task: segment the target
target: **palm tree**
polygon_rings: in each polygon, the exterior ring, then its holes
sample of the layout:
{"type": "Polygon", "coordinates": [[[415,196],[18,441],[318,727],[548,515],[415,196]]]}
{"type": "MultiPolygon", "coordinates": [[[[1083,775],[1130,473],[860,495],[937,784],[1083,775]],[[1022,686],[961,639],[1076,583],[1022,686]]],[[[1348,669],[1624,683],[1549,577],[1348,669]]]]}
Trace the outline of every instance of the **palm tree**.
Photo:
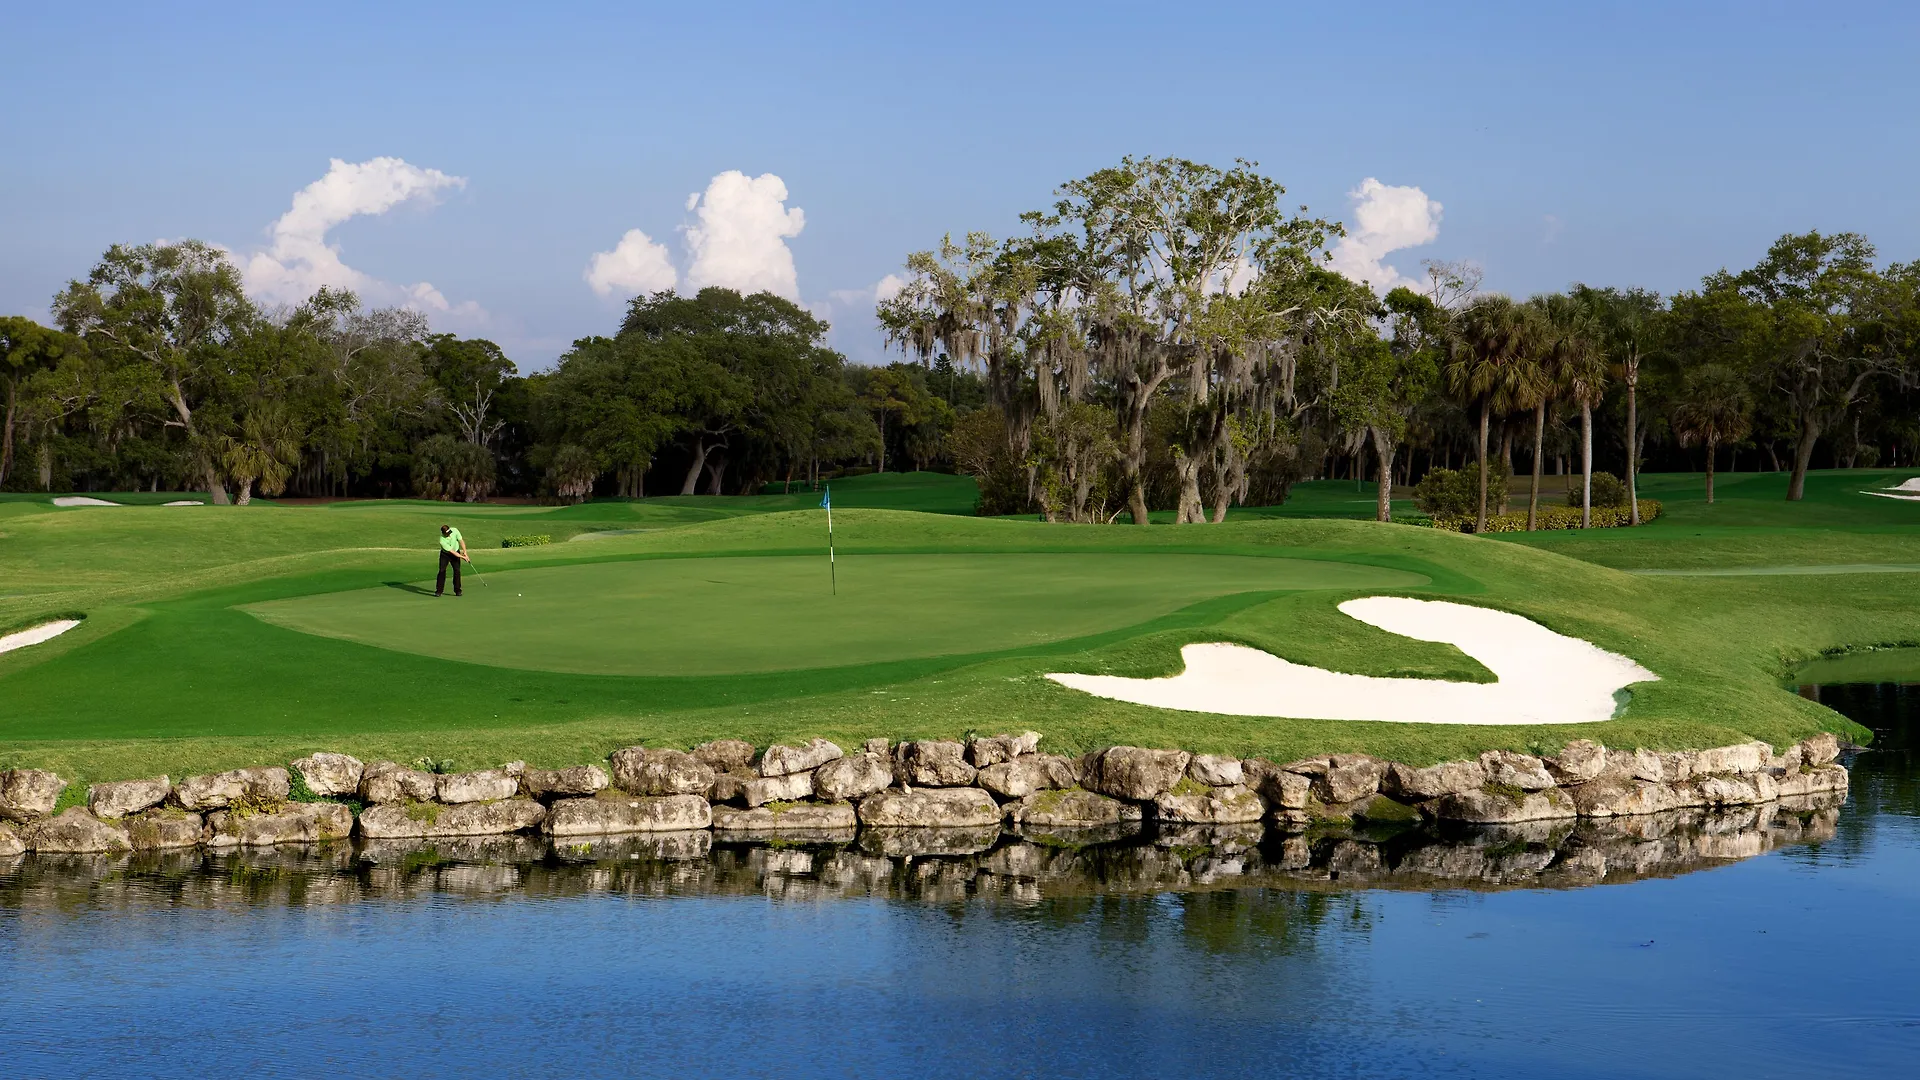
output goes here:
{"type": "Polygon", "coordinates": [[[1542,309],[1553,328],[1556,372],[1568,398],[1580,406],[1581,414],[1582,529],[1591,527],[1593,433],[1592,410],[1604,397],[1608,375],[1608,362],[1599,328],[1589,309],[1560,294],[1539,298],[1542,309]]]}
{"type": "Polygon", "coordinates": [[[1630,507],[1630,525],[1641,525],[1637,496],[1637,474],[1640,433],[1637,412],[1637,392],[1642,363],[1656,346],[1664,329],[1667,305],[1658,293],[1638,288],[1598,288],[1577,284],[1572,289],[1573,299],[1585,306],[1595,319],[1624,385],[1626,409],[1626,484],[1630,507]]]}
{"type": "Polygon", "coordinates": [[[1464,404],[1476,404],[1479,410],[1476,456],[1478,468],[1478,500],[1475,529],[1478,534],[1486,529],[1488,474],[1488,431],[1496,400],[1511,392],[1517,376],[1526,333],[1526,321],[1518,306],[1507,296],[1491,295],[1479,298],[1460,311],[1454,322],[1445,377],[1450,394],[1464,404]]]}
{"type": "Polygon", "coordinates": [[[259,481],[262,494],[276,495],[283,491],[300,456],[302,441],[300,432],[283,407],[276,403],[267,403],[248,413],[243,421],[240,437],[222,436],[220,444],[221,462],[238,488],[237,505],[249,505],[255,482],[259,481]]]}
{"type": "Polygon", "coordinates": [[[1548,408],[1561,392],[1560,378],[1561,362],[1565,339],[1558,318],[1561,296],[1535,297],[1525,305],[1527,327],[1524,358],[1514,389],[1514,403],[1520,410],[1532,411],[1534,423],[1533,449],[1526,530],[1536,530],[1544,444],[1544,432],[1548,408]]]}
{"type": "Polygon", "coordinates": [[[1722,365],[1710,364],[1695,369],[1685,379],[1680,396],[1669,419],[1683,447],[1701,441],[1706,447],[1705,491],[1708,504],[1714,503],[1714,461],[1718,445],[1743,439],[1750,429],[1753,404],[1746,385],[1733,370],[1722,365]]]}

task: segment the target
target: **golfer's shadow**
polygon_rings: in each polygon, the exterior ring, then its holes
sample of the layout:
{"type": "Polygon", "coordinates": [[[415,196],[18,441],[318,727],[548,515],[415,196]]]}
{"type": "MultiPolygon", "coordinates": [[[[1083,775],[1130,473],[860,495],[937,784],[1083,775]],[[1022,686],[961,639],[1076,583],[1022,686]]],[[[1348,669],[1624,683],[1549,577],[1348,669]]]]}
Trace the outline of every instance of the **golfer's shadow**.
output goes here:
{"type": "Polygon", "coordinates": [[[387,587],[423,596],[434,596],[433,591],[411,583],[396,581],[387,581],[382,583],[387,587]]]}

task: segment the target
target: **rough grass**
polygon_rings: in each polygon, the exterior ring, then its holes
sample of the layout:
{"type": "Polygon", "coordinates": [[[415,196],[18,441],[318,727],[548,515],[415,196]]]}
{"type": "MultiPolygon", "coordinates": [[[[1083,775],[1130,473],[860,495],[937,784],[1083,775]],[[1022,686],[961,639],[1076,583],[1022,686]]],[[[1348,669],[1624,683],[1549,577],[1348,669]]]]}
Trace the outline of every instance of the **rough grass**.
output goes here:
{"type": "MultiPolygon", "coordinates": [[[[270,626],[243,606],[418,580],[432,564],[434,524],[455,518],[498,588],[514,569],[728,556],[819,555],[822,514],[744,505],[806,496],[598,503],[568,508],[451,506],[431,503],[337,504],[324,507],[53,509],[42,501],[0,500],[0,628],[79,610],[88,621],[55,641],[0,658],[0,765],[32,764],[90,781],[281,762],[321,748],[405,762],[428,756],[481,764],[521,758],[541,767],[595,761],[622,744],[685,745],[724,735],[765,743],[823,736],[849,747],[868,737],[938,737],[1033,727],[1056,752],[1124,742],[1289,759],[1322,752],[1366,751],[1420,765],[1497,747],[1547,752],[1578,736],[1623,746],[1694,747],[1758,738],[1780,745],[1824,728],[1864,740],[1866,732],[1782,687],[1791,665],[1831,649],[1896,644],[1920,638],[1920,621],[1899,575],[1649,578],[1566,557],[1555,543],[1518,543],[1360,521],[1243,515],[1223,526],[1148,529],[1054,526],[1023,520],[851,508],[854,481],[835,484],[836,526],[843,560],[882,554],[1216,555],[1321,560],[1418,576],[1428,583],[1395,588],[1269,589],[1256,580],[1059,639],[1023,639],[1011,617],[1003,639],[968,636],[948,651],[877,660],[854,653],[798,670],[739,675],[614,676],[517,669],[426,656],[270,626]],[[1294,660],[1363,674],[1486,679],[1483,668],[1450,647],[1398,638],[1338,614],[1340,600],[1377,591],[1446,596],[1513,610],[1637,659],[1663,678],[1636,688],[1621,717],[1603,724],[1498,728],[1281,720],[1163,711],[1090,697],[1045,680],[1047,670],[1169,674],[1188,641],[1237,640],[1294,660]],[[486,551],[487,543],[532,526],[556,536],[551,547],[486,551]]],[[[1895,562],[1920,529],[1881,521],[1810,527],[1830,537],[1791,554],[1831,562],[1895,562]]],[[[1577,539],[1625,565],[1662,565],[1702,539],[1668,523],[1577,539]]],[[[723,613],[744,637],[765,631],[750,593],[723,613]]],[[[1757,549],[1779,524],[1716,526],[1757,549]]],[[[807,623],[779,627],[812,662],[821,658],[807,623]]],[[[1816,476],[1818,489],[1838,501],[1857,477],[1816,476]]],[[[1108,587],[1123,593],[1134,579],[1118,574],[1108,587]]]]}

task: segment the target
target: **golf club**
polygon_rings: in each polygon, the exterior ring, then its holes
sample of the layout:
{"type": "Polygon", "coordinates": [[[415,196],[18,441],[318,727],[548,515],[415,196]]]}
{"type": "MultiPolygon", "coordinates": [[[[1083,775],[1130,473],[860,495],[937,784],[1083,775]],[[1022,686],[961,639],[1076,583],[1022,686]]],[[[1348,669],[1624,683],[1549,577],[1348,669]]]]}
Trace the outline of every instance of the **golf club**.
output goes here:
{"type": "Polygon", "coordinates": [[[487,587],[487,582],[482,573],[478,569],[476,564],[469,554],[466,560],[469,568],[484,587],[487,587]]]}

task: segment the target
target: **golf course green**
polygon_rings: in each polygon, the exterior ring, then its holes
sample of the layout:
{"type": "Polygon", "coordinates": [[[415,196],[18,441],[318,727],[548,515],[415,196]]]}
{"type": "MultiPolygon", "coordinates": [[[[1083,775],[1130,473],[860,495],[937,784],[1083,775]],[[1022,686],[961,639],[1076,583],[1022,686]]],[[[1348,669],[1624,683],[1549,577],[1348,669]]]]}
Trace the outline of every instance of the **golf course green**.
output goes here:
{"type": "Polygon", "coordinates": [[[1061,752],[1125,742],[1274,758],[1359,750],[1406,762],[1440,761],[1496,747],[1545,752],[1582,736],[1622,746],[1699,747],[1759,738],[1781,745],[1823,729],[1864,740],[1866,732],[1784,688],[1794,666],[1828,652],[1920,643],[1913,573],[1845,569],[1920,563],[1920,505],[1859,494],[1908,477],[1884,470],[1813,474],[1805,503],[1785,504],[1777,474],[1722,476],[1718,504],[1697,498],[1698,476],[1647,476],[1642,487],[1667,504],[1662,519],[1642,528],[1474,537],[1356,519],[1351,482],[1303,485],[1289,505],[1235,514],[1222,526],[1073,526],[966,516],[967,480],[904,473],[835,482],[838,594],[829,587],[824,517],[812,493],[508,507],[404,501],[234,507],[143,505],[59,508],[44,496],[0,496],[0,634],[71,616],[85,621],[54,640],[0,655],[0,768],[31,764],[84,780],[201,772],[331,749],[370,759],[431,757],[476,766],[517,758],[553,766],[595,761],[622,744],[681,745],[727,735],[752,740],[918,738],[1034,728],[1061,752]],[[1505,609],[1636,660],[1660,678],[1634,686],[1615,719],[1595,724],[1499,727],[1288,720],[1154,709],[1082,694],[1044,678],[1054,670],[1142,676],[1174,673],[1183,644],[1217,640],[1253,646],[1295,662],[1368,675],[1483,680],[1490,674],[1452,646],[1399,637],[1340,614],[1341,601],[1376,594],[1441,597],[1505,609]],[[438,523],[460,526],[477,561],[463,598],[429,596],[438,523]],[[1639,571],[1813,565],[1833,572],[1653,575],[1639,571]],[[500,549],[505,536],[550,535],[548,545],[500,549]]]}
{"type": "Polygon", "coordinates": [[[1229,593],[1407,588],[1428,583],[1424,576],[1382,567],[1241,555],[1013,554],[874,555],[848,560],[839,592],[821,555],[601,562],[501,572],[482,585],[468,576],[466,597],[428,602],[432,581],[266,602],[246,609],[276,625],[396,650],[486,665],[573,673],[645,676],[710,675],[816,668],[986,651],[1080,636],[1132,625],[1198,601],[1229,593]]]}

